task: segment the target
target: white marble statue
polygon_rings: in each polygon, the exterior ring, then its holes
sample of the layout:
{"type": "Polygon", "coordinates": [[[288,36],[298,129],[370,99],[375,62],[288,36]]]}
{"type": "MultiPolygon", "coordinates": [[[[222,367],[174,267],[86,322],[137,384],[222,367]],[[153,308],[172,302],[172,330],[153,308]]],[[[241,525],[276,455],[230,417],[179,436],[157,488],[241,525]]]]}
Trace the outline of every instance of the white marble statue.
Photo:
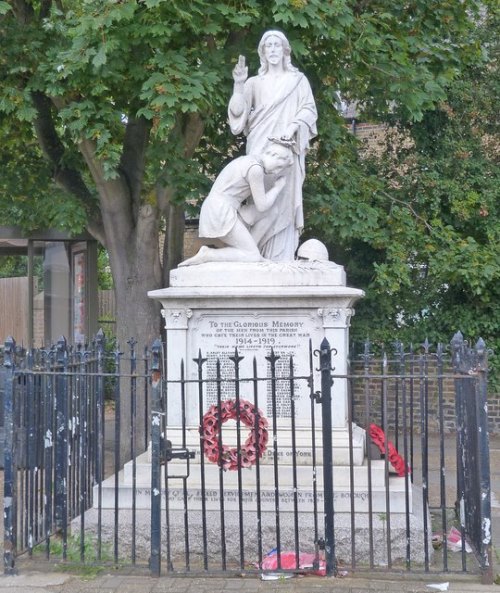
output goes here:
{"type": "Polygon", "coordinates": [[[248,69],[242,55],[233,71],[234,87],[228,111],[232,134],[244,133],[247,137],[246,154],[260,156],[270,136],[287,141],[293,141],[293,164],[286,172],[286,182],[277,196],[273,213],[251,229],[261,253],[265,258],[275,261],[293,261],[303,224],[302,187],[305,175],[305,157],[310,141],[316,134],[317,111],[308,79],[291,64],[291,48],[285,35],[278,31],[270,30],[263,35],[258,48],[261,65],[257,76],[248,78],[248,69]]]}
{"type": "Polygon", "coordinates": [[[224,243],[225,247],[217,248],[202,246],[196,255],[182,262],[179,266],[188,266],[211,262],[254,262],[263,260],[257,245],[258,236],[267,228],[267,215],[276,216],[273,206],[287,179],[281,174],[293,164],[292,150],[288,145],[270,140],[261,157],[247,155],[234,159],[223,169],[216,179],[209,194],[202,204],[199,220],[199,236],[203,238],[218,238],[224,243]],[[273,177],[272,186],[266,190],[265,180],[268,175],[273,177]],[[243,204],[251,197],[251,204],[243,204]]]}

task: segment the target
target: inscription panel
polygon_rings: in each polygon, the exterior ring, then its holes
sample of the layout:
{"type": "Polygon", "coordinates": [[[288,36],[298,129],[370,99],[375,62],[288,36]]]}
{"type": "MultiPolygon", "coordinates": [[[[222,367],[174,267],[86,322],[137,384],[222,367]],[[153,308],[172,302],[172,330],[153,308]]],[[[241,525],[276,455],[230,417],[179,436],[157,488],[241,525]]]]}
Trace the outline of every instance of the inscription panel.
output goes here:
{"type": "MultiPolygon", "coordinates": [[[[294,512],[295,496],[301,512],[313,512],[315,497],[319,508],[323,507],[323,493],[320,488],[316,493],[316,498],[312,490],[300,489],[295,492],[286,490],[279,490],[279,506],[281,512],[294,512]]],[[[356,512],[368,512],[369,492],[364,489],[353,491],[336,489],[334,493],[335,512],[351,512],[351,500],[354,499],[356,512]]],[[[241,499],[246,511],[255,511],[259,499],[261,512],[275,512],[275,493],[271,490],[261,490],[258,494],[255,490],[241,489],[241,499]]],[[[220,510],[220,490],[207,488],[202,497],[202,491],[198,488],[189,488],[188,506],[189,510],[200,510],[204,500],[206,510],[220,510]]],[[[223,493],[225,512],[238,511],[240,494],[238,490],[225,489],[223,493]]],[[[169,491],[169,510],[184,510],[184,492],[181,488],[171,487],[169,491]]],[[[372,512],[382,512],[386,511],[385,496],[382,492],[376,492],[372,497],[372,512]]],[[[151,492],[150,488],[140,488],[137,493],[140,498],[145,497],[150,499],[151,492]]],[[[395,504],[390,506],[393,512],[403,512],[402,505],[398,498],[395,504]]],[[[161,499],[164,505],[166,495],[163,490],[161,499]]]]}
{"type": "MultiPolygon", "coordinates": [[[[220,393],[221,399],[235,398],[235,364],[231,359],[235,354],[236,349],[241,360],[239,368],[240,379],[245,379],[240,388],[240,397],[253,401],[254,385],[258,385],[258,405],[269,419],[275,407],[277,419],[291,418],[292,393],[296,410],[296,418],[306,424],[310,423],[310,390],[306,378],[310,373],[309,341],[317,348],[323,336],[321,320],[317,313],[305,313],[293,315],[277,312],[258,314],[250,314],[246,311],[230,314],[218,313],[195,313],[191,319],[189,336],[191,343],[188,348],[191,353],[200,351],[207,360],[204,366],[204,378],[213,380],[205,385],[204,409],[217,402],[220,393]],[[275,364],[276,382],[260,380],[271,377],[271,366],[266,357],[270,357],[271,349],[278,358],[275,364]],[[290,357],[293,357],[293,372],[296,379],[290,381],[290,357]],[[221,381],[217,381],[217,360],[219,360],[221,381]],[[253,381],[255,359],[258,381],[253,381]]],[[[192,368],[192,378],[196,378],[197,369],[192,368]]]]}

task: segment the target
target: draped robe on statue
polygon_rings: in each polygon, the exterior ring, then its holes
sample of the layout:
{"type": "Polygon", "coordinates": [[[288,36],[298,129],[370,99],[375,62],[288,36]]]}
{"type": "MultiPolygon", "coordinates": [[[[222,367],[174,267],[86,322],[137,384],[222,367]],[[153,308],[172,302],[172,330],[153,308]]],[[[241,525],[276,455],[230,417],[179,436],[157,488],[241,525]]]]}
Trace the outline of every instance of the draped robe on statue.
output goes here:
{"type": "Polygon", "coordinates": [[[243,97],[244,101],[244,110],[237,118],[233,113],[240,111],[237,107],[241,105],[241,95],[233,95],[229,104],[229,123],[233,134],[243,133],[247,136],[246,153],[259,156],[269,142],[269,137],[281,138],[286,133],[288,125],[295,123],[299,126],[295,137],[296,143],[293,147],[294,159],[293,165],[287,170],[287,182],[271,210],[249,230],[255,238],[261,253],[265,258],[275,261],[292,261],[294,257],[303,223],[302,186],[305,175],[305,157],[310,141],[316,134],[317,111],[309,82],[303,74],[297,71],[286,71],[276,80],[261,74],[250,78],[245,82],[243,97]]]}

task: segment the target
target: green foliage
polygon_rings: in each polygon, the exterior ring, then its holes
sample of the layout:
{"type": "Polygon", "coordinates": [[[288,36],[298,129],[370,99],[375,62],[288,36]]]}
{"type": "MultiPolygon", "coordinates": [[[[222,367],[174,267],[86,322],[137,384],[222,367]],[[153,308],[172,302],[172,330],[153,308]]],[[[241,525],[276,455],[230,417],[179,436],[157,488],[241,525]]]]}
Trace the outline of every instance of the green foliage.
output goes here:
{"type": "MultiPolygon", "coordinates": [[[[57,570],[64,572],[68,571],[74,574],[79,574],[88,578],[95,577],[104,571],[105,565],[114,564],[112,547],[108,544],[98,543],[95,537],[86,535],[83,543],[83,547],[79,536],[75,535],[68,538],[65,545],[62,538],[56,535],[50,539],[50,556],[59,560],[56,566],[57,570]],[[66,560],[62,560],[64,552],[66,555],[66,560]],[[82,551],[83,553],[84,562],[82,564],[82,551]]],[[[35,555],[46,553],[46,543],[36,546],[34,550],[35,555]]]]}
{"type": "Polygon", "coordinates": [[[500,324],[500,167],[500,138],[495,101],[500,89],[498,65],[498,10],[486,14],[474,33],[484,51],[482,60],[468,67],[448,86],[446,98],[433,111],[426,111],[418,121],[406,119],[400,111],[394,116],[379,153],[356,160],[343,141],[340,151],[332,152],[332,167],[328,184],[323,174],[314,179],[314,191],[308,202],[311,208],[310,231],[328,238],[334,260],[346,265],[350,283],[365,289],[368,296],[358,304],[353,322],[353,336],[360,339],[367,336],[376,341],[390,342],[397,338],[407,343],[428,340],[447,342],[459,328],[471,341],[481,336],[497,355],[491,358],[493,383],[498,386],[500,374],[498,328],[500,324]]]}
{"type": "Polygon", "coordinates": [[[61,190],[53,181],[49,164],[43,158],[39,145],[31,135],[31,126],[24,122],[17,122],[15,127],[12,126],[12,117],[4,115],[0,110],[0,133],[2,141],[0,145],[0,206],[3,224],[9,223],[20,227],[27,232],[42,228],[40,227],[59,229],[77,233],[85,228],[86,219],[85,210],[75,197],[61,190]]]}
{"type": "Polygon", "coordinates": [[[109,261],[109,257],[107,251],[101,247],[99,247],[98,252],[98,259],[97,264],[98,270],[98,285],[99,289],[104,290],[108,290],[113,288],[113,280],[109,261]]]}
{"type": "Polygon", "coordinates": [[[470,21],[466,12],[477,10],[474,0],[461,3],[439,0],[430,9],[426,1],[392,3],[389,10],[386,0],[373,0],[369,4],[350,1],[290,0],[226,2],[190,1],[188,10],[183,2],[90,0],[85,2],[70,2],[64,13],[54,6],[48,15],[37,14],[35,8],[25,9],[31,19],[21,19],[14,9],[3,17],[0,71],[4,82],[0,95],[0,110],[26,122],[33,121],[37,113],[31,99],[33,91],[47,93],[58,107],[57,119],[61,136],[74,143],[84,138],[93,140],[108,177],[117,175],[127,118],[144,117],[153,124],[152,152],[161,145],[164,159],[176,152],[168,144],[180,114],[198,112],[206,118],[224,113],[231,85],[230,68],[238,53],[247,53],[252,69],[258,66],[255,48],[263,29],[282,26],[289,35],[296,61],[311,77],[324,96],[324,118],[333,114],[332,95],[337,90],[364,102],[372,112],[386,112],[389,101],[395,101],[410,118],[421,119],[425,110],[444,98],[446,85],[455,77],[461,64],[476,58],[479,47],[470,41],[470,21]]]}
{"type": "MultiPolygon", "coordinates": [[[[258,70],[257,44],[264,30],[282,27],[291,42],[294,62],[310,79],[319,109],[319,137],[310,154],[305,188],[307,233],[324,239],[331,247],[332,258],[347,267],[350,283],[367,289],[367,297],[357,308],[353,334],[391,340],[396,330],[405,336],[447,339],[460,324],[464,333],[493,339],[493,326],[498,324],[498,145],[495,140],[493,99],[499,72],[487,52],[493,50],[494,3],[475,0],[393,0],[242,0],[236,1],[178,0],[69,0],[63,3],[16,1],[12,6],[0,1],[0,131],[2,135],[0,193],[3,219],[33,229],[40,225],[80,229],[85,219],[93,230],[107,216],[96,235],[114,248],[113,266],[119,249],[138,250],[144,243],[133,239],[140,204],[155,206],[159,227],[165,228],[162,188],[172,203],[187,202],[190,215],[225,162],[242,152],[243,138],[232,138],[226,124],[226,109],[232,86],[231,69],[239,54],[246,55],[250,72],[258,70]],[[348,100],[358,100],[364,120],[391,122],[398,137],[388,136],[386,150],[378,158],[361,157],[357,141],[347,130],[335,107],[337,90],[348,100]],[[127,212],[128,223],[119,227],[117,216],[127,212]],[[133,133],[142,127],[147,131],[137,139],[133,133]],[[488,18],[478,17],[486,6],[488,18]],[[65,189],[55,191],[55,180],[65,189]],[[490,40],[481,37],[489,29],[490,40]]],[[[136,277],[114,268],[115,279],[136,277]]]]}
{"type": "Polygon", "coordinates": [[[27,270],[27,266],[28,264],[26,256],[4,256],[0,258],[0,278],[5,278],[22,277],[28,275],[27,270]]]}

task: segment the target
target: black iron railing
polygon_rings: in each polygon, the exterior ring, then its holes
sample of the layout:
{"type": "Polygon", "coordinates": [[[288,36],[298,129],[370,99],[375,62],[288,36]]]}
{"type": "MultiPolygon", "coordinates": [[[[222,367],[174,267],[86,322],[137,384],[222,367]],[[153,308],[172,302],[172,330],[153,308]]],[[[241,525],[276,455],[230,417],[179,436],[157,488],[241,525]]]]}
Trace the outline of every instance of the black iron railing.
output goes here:
{"type": "Polygon", "coordinates": [[[200,352],[173,377],[165,375],[165,346],[158,340],[139,357],[134,339],[123,350],[108,347],[101,331],[89,347],[71,348],[63,338],[53,348],[24,352],[8,339],[3,352],[4,466],[4,572],[15,572],[21,555],[60,556],[67,562],[149,566],[151,573],[292,572],[330,574],[368,570],[444,572],[480,570],[486,582],[491,582],[490,487],[486,401],[487,353],[482,341],[472,349],[458,333],[452,342],[450,357],[442,346],[404,349],[399,343],[392,352],[373,355],[368,342],[361,356],[352,359],[348,375],[335,374],[335,349],[325,340],[317,349],[309,348],[309,372],[297,376],[293,358],[270,350],[265,377],[254,359],[249,374],[238,349],[224,360],[210,361],[200,352]],[[332,410],[336,405],[336,385],[348,383],[347,424],[344,431],[332,430],[332,410]],[[456,431],[450,432],[445,401],[455,390],[456,431]],[[346,450],[342,468],[332,461],[340,446],[346,450]],[[364,437],[367,454],[360,464],[357,453],[364,437]],[[461,535],[459,549],[449,536],[452,528],[461,535]]]}
{"type": "Polygon", "coordinates": [[[473,348],[464,340],[461,334],[457,332],[452,341],[452,350],[454,371],[458,374],[456,380],[457,454],[457,510],[460,520],[462,565],[466,566],[466,541],[471,546],[478,557],[484,572],[483,576],[486,583],[491,582],[492,575],[491,516],[491,495],[487,417],[487,351],[484,341],[479,340],[473,348]]]}

